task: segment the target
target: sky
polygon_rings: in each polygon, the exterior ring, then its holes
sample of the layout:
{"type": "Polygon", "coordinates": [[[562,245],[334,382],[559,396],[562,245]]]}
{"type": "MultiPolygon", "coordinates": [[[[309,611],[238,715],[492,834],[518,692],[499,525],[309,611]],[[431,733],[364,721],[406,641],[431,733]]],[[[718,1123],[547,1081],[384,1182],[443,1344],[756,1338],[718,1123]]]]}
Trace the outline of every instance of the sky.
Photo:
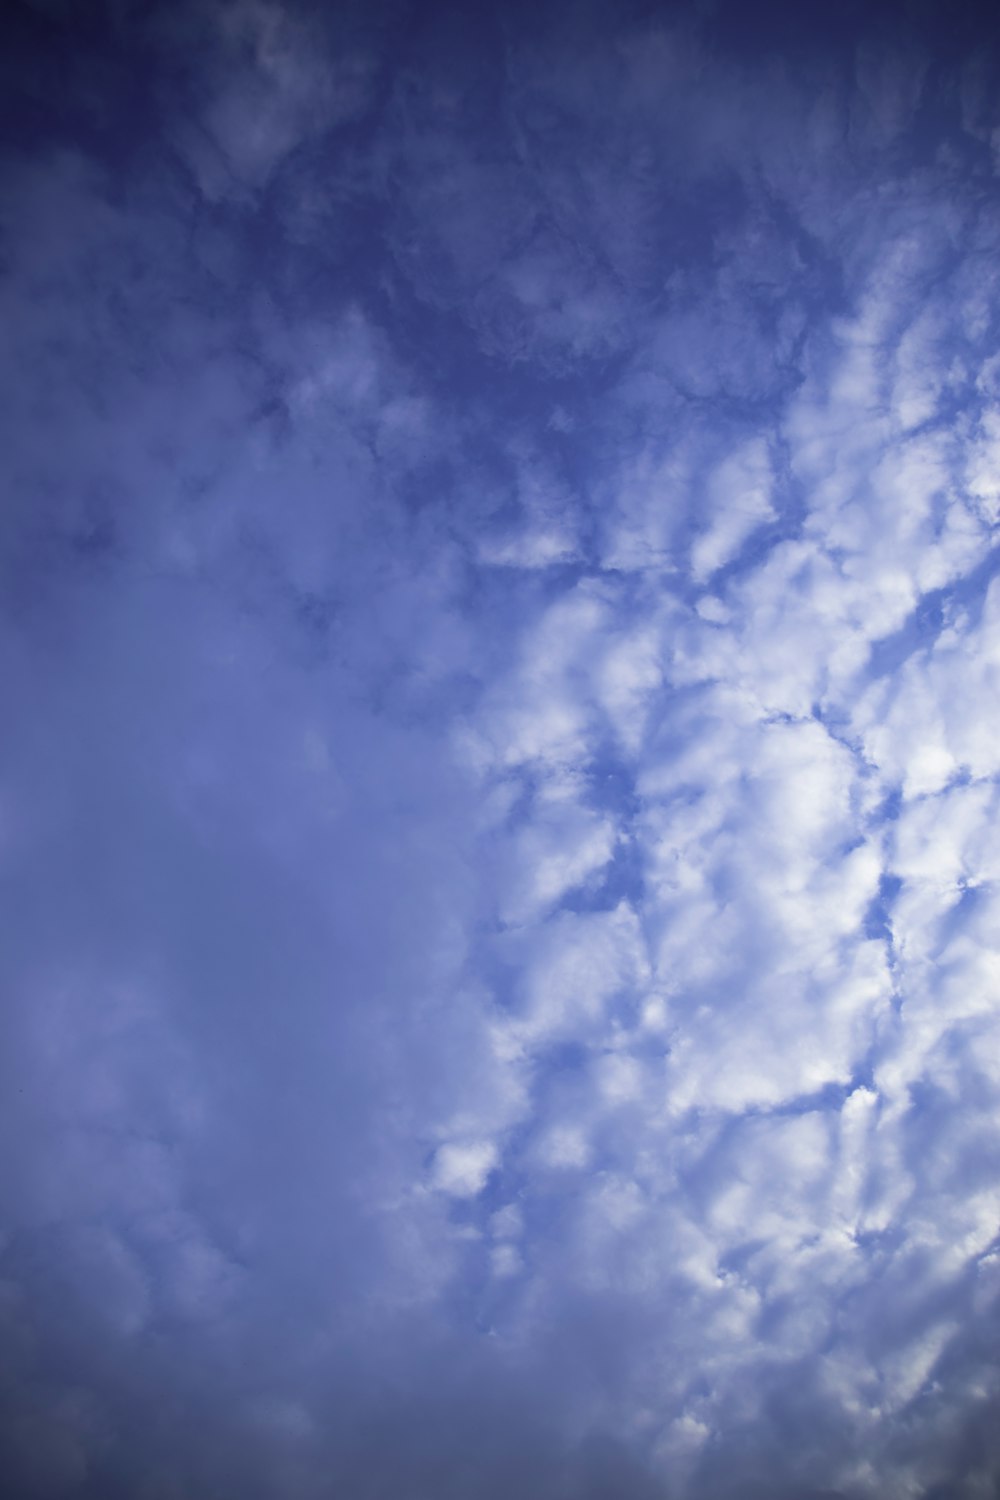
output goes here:
{"type": "Polygon", "coordinates": [[[997,1500],[1000,1474],[1000,23],[974,4],[525,3],[26,0],[6,7],[0,62],[0,1385],[0,1489],[15,1500],[997,1500]]]}

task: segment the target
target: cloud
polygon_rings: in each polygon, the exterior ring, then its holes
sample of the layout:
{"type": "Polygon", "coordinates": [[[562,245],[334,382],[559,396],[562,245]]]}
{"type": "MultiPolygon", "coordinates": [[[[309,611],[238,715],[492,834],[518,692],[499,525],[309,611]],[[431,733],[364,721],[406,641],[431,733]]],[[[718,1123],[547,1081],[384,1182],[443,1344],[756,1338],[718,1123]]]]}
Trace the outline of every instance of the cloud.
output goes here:
{"type": "Polygon", "coordinates": [[[173,51],[194,51],[199,63],[194,110],[172,121],[171,136],[202,194],[210,203],[227,199],[244,200],[264,189],[291,153],[317,135],[357,119],[369,103],[371,63],[362,51],[338,50],[339,55],[329,54],[321,27],[288,8],[252,0],[234,0],[211,15],[186,5],[168,19],[160,15],[154,24],[173,51]]]}
{"type": "Polygon", "coordinates": [[[49,6],[18,22],[16,130],[4,167],[5,459],[0,656],[7,716],[0,757],[3,1015],[0,1021],[0,1443],[13,1492],[43,1496],[226,1494],[603,1497],[986,1495],[996,1474],[998,1028],[992,704],[997,674],[995,52],[914,20],[897,34],[843,13],[816,46],[763,10],[751,37],[733,6],[681,8],[662,24],[593,7],[570,27],[554,10],[473,20],[389,6],[339,12],[250,4],[75,18],[49,6]]]}

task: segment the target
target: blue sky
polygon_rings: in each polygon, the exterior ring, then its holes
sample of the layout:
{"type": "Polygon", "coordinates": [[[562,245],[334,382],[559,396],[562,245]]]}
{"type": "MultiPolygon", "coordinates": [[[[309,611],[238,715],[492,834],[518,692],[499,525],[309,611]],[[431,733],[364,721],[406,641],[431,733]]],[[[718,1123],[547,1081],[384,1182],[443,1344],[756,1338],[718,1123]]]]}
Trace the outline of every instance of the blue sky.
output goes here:
{"type": "Polygon", "coordinates": [[[1000,1479],[1000,863],[995,832],[1000,771],[1000,52],[978,8],[747,5],[466,7],[219,0],[158,6],[37,0],[10,9],[3,55],[0,605],[0,1456],[10,1496],[126,1500],[995,1500],[1000,1479]]]}

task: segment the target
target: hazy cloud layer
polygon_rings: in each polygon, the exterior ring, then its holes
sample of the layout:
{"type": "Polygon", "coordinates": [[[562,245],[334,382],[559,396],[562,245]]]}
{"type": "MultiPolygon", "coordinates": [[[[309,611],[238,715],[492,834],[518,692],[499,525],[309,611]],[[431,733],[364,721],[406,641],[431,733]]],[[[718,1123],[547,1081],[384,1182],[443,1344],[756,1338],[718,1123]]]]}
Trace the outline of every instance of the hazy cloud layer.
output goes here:
{"type": "Polygon", "coordinates": [[[803,18],[777,5],[472,11],[253,3],[75,8],[39,0],[15,10],[4,54],[0,662],[6,711],[0,745],[0,1439],[8,1494],[45,1497],[447,1497],[990,1500],[1000,1480],[1000,862],[995,835],[1000,764],[1000,78],[995,31],[918,7],[803,18]]]}

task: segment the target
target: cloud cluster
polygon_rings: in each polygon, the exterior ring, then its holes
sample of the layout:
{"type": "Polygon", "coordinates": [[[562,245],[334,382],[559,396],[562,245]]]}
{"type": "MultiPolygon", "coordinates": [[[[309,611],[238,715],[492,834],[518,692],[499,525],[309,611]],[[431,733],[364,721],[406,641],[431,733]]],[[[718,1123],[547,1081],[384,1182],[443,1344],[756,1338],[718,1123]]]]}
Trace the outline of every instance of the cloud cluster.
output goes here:
{"type": "Polygon", "coordinates": [[[11,1493],[38,1496],[265,1496],[799,1497],[986,1500],[999,1474],[1000,1094],[995,819],[1000,758],[991,719],[1000,679],[996,56],[986,37],[935,51],[929,27],[832,29],[827,49],[743,32],[734,6],[679,8],[658,22],[594,9],[571,30],[553,9],[474,22],[409,6],[320,11],[242,1],[142,15],[115,6],[91,28],[50,6],[26,7],[17,24],[18,114],[5,169],[2,592],[0,1159],[0,1444],[11,1493]]]}

